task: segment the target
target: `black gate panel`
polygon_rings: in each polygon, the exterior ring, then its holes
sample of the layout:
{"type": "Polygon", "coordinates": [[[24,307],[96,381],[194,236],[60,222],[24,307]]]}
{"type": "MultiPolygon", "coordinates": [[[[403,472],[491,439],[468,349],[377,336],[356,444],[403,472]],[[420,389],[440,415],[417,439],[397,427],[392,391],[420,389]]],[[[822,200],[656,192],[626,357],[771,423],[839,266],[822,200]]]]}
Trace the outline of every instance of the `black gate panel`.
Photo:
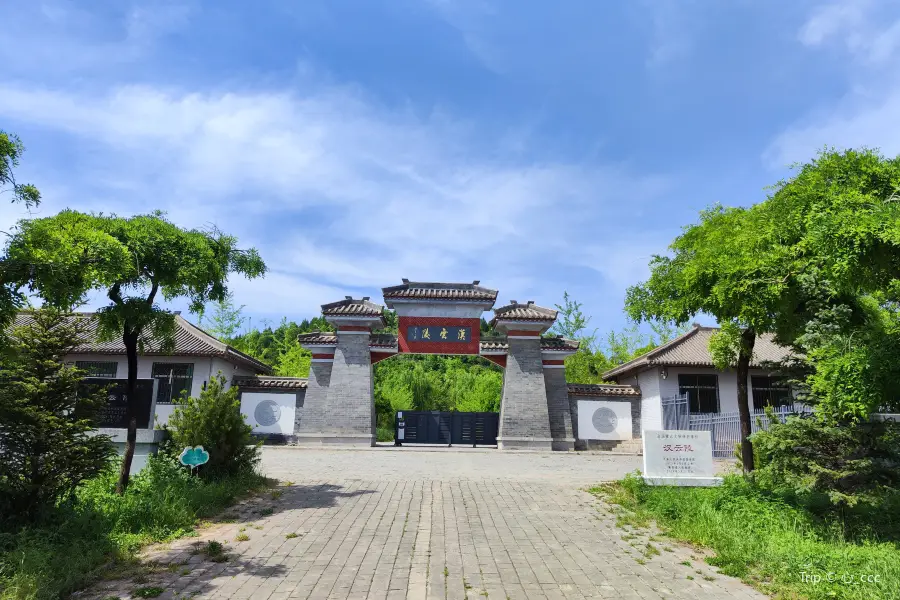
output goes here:
{"type": "Polygon", "coordinates": [[[467,413],[434,411],[397,411],[395,422],[395,443],[400,446],[404,443],[479,445],[496,445],[499,425],[499,414],[490,412],[467,413]]]}

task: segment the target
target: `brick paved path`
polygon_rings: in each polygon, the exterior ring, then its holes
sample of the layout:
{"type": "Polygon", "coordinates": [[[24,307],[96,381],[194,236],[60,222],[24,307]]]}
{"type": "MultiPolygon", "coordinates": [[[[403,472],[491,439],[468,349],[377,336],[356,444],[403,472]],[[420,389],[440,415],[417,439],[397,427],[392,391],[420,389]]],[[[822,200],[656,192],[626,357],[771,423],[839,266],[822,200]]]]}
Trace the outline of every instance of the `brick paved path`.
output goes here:
{"type": "Polygon", "coordinates": [[[269,474],[292,482],[277,499],[248,503],[238,510],[238,522],[204,530],[201,538],[227,541],[230,561],[218,564],[188,552],[196,540],[183,540],[155,552],[151,558],[166,563],[188,562],[179,572],[162,571],[153,581],[167,590],[165,597],[182,598],[198,591],[197,597],[263,600],[312,599],[489,599],[676,598],[689,599],[764,598],[738,581],[718,574],[686,549],[663,540],[652,542],[661,554],[645,556],[648,533],[626,541],[607,508],[582,489],[585,485],[616,478],[636,467],[637,458],[551,453],[500,453],[496,451],[423,451],[419,449],[343,451],[273,448],[265,450],[264,467],[269,474]],[[234,541],[242,532],[249,541],[234,541]]]}

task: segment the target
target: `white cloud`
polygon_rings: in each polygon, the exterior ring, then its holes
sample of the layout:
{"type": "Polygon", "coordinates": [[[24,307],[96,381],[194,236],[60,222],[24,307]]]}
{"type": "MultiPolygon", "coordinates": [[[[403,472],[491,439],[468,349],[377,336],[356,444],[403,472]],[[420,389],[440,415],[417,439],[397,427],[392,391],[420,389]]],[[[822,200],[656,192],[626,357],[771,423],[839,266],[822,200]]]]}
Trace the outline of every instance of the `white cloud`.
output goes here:
{"type": "Polygon", "coordinates": [[[774,167],[783,167],[796,162],[809,160],[820,150],[826,146],[840,149],[865,147],[878,148],[887,155],[900,155],[900,87],[896,87],[876,97],[854,94],[845,99],[842,105],[828,112],[811,117],[795,125],[778,135],[764,154],[764,160],[774,167]]]}
{"type": "Polygon", "coordinates": [[[782,168],[795,162],[807,161],[826,146],[841,149],[863,147],[878,148],[888,155],[900,154],[900,75],[896,70],[900,40],[900,5],[894,2],[871,0],[846,0],[822,4],[813,11],[798,33],[798,41],[812,48],[826,49],[832,43],[845,50],[849,61],[847,92],[836,101],[822,104],[787,127],[775,137],[763,153],[763,161],[773,168],[782,168]]]}
{"type": "Polygon", "coordinates": [[[798,33],[798,39],[805,45],[813,47],[823,46],[831,41],[841,42],[856,59],[872,64],[884,64],[894,56],[900,44],[900,16],[891,6],[891,2],[878,2],[874,0],[839,0],[820,5],[802,26],[798,33]]]}
{"type": "Polygon", "coordinates": [[[863,0],[849,0],[826,3],[814,10],[809,18],[803,25],[798,33],[798,37],[803,44],[813,46],[821,44],[828,39],[840,33],[847,33],[851,36],[864,23],[865,9],[869,3],[863,0]]]}
{"type": "MultiPolygon", "coordinates": [[[[385,110],[353,88],[310,84],[303,95],[290,90],[194,92],[145,86],[122,86],[100,93],[0,84],[0,114],[5,120],[62,134],[81,161],[57,179],[50,170],[36,184],[69,191],[46,202],[45,212],[67,205],[129,214],[162,207],[179,225],[198,226],[214,223],[258,248],[279,275],[253,293],[254,311],[271,312],[272,306],[308,310],[305,289],[316,295],[315,308],[343,287],[376,289],[405,277],[458,281],[494,277],[493,286],[505,282],[528,291],[535,282],[554,287],[553,265],[581,264],[581,254],[601,246],[602,232],[621,214],[623,198],[634,209],[666,188],[666,180],[655,175],[637,175],[623,165],[546,162],[496,158],[495,141],[482,139],[469,123],[435,113],[423,119],[401,110],[385,110]],[[305,300],[290,303],[295,291],[305,300]]],[[[619,282],[618,266],[602,262],[597,269],[619,282]]],[[[0,222],[10,211],[0,206],[0,222]]]]}

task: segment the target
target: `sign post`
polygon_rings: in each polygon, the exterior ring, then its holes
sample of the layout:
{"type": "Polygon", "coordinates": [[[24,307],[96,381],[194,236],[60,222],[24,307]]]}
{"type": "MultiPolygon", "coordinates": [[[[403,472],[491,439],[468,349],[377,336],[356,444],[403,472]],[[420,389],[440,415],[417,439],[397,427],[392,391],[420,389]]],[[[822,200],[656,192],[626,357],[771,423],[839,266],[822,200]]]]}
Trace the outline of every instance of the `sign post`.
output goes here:
{"type": "Polygon", "coordinates": [[[722,477],[716,477],[712,457],[711,436],[709,431],[668,430],[664,431],[650,430],[643,432],[644,481],[650,485],[687,486],[716,486],[722,483],[722,477]]]}

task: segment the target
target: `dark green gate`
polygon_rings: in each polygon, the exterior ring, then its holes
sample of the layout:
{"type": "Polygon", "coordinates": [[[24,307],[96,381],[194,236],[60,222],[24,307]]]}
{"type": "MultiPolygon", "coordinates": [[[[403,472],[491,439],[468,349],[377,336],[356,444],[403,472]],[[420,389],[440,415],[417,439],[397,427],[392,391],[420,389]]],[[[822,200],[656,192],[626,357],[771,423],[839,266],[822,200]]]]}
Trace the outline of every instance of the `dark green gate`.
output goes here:
{"type": "Polygon", "coordinates": [[[397,411],[395,422],[395,445],[401,445],[405,443],[461,445],[496,445],[500,414],[491,412],[454,412],[432,411],[397,411]]]}

